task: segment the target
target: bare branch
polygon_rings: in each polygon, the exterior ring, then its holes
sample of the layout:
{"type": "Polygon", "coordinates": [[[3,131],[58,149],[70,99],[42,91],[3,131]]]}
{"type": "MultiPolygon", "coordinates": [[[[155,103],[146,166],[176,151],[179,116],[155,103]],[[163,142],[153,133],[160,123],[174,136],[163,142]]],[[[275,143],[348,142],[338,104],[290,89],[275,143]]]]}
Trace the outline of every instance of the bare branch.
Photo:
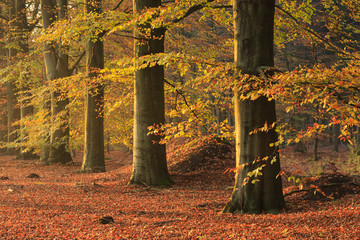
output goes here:
{"type": "Polygon", "coordinates": [[[83,57],[84,57],[86,53],[85,49],[78,58],[76,62],[74,64],[70,70],[70,75],[72,75],[75,70],[78,66],[83,57]]]}
{"type": "Polygon", "coordinates": [[[114,11],[120,7],[120,6],[124,1],[125,0],[120,0],[118,4],[113,8],[113,12],[114,11]]]}
{"type": "Polygon", "coordinates": [[[348,52],[347,52],[335,45],[324,37],[322,37],[309,27],[305,26],[303,26],[298,19],[295,18],[291,13],[284,9],[279,5],[275,5],[276,8],[278,9],[290,18],[305,31],[309,33],[316,38],[321,41],[328,45],[331,49],[337,52],[346,56],[350,56],[355,59],[360,60],[360,58],[348,52]]]}
{"type": "Polygon", "coordinates": [[[184,15],[178,18],[173,20],[172,22],[175,23],[177,23],[184,19],[193,13],[197,11],[202,9],[202,8],[206,7],[208,3],[214,2],[216,0],[209,0],[206,2],[201,4],[195,5],[191,7],[186,11],[184,15]]]}

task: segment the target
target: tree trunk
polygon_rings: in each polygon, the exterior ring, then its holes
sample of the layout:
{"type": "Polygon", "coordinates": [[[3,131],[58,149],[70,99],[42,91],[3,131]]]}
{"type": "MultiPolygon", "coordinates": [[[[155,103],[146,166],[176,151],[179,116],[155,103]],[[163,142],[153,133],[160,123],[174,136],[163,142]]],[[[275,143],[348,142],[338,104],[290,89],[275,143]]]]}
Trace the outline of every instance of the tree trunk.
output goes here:
{"type": "Polygon", "coordinates": [[[294,151],[296,152],[300,152],[303,153],[307,152],[307,147],[305,143],[303,142],[305,141],[300,140],[299,142],[295,143],[294,151]]]}
{"type": "MultiPolygon", "coordinates": [[[[44,136],[43,135],[41,150],[40,161],[44,162],[46,164],[49,158],[50,150],[50,143],[51,145],[50,138],[50,133],[48,130],[44,136]]],[[[46,113],[45,122],[45,126],[49,123],[51,111],[51,105],[50,96],[49,98],[47,94],[44,94],[42,101],[42,107],[41,111],[45,111],[46,113]]],[[[46,84],[47,80],[46,72],[46,68],[44,66],[43,75],[43,84],[46,84]]]]}
{"type": "MultiPolygon", "coordinates": [[[[5,143],[7,142],[8,129],[7,128],[7,106],[6,101],[4,101],[6,98],[6,91],[5,84],[1,86],[0,95],[2,104],[0,106],[1,109],[0,114],[0,142],[5,143]]],[[[6,56],[7,52],[6,51],[5,46],[0,45],[0,66],[1,68],[5,66],[6,64],[6,56]]],[[[0,150],[0,155],[6,155],[7,151],[7,147],[1,147],[0,150]]],[[[0,26],[0,38],[3,38],[5,35],[4,29],[0,26]]],[[[5,76],[1,75],[0,74],[0,78],[3,78],[5,76]]],[[[1,14],[1,10],[0,8],[0,12],[1,14]]]]}
{"type": "MultiPolygon", "coordinates": [[[[87,172],[105,172],[104,139],[104,120],[103,116],[104,98],[104,86],[100,83],[95,82],[95,86],[89,86],[87,95],[86,104],[85,137],[85,146],[83,163],[81,170],[87,172]]],[[[96,78],[99,74],[99,70],[104,68],[104,50],[102,38],[93,35],[87,44],[87,56],[86,69],[88,78],[96,78]]],[[[85,3],[85,9],[86,13],[95,12],[101,14],[101,0],[90,1],[86,0],[85,3]]],[[[94,85],[91,82],[90,85],[94,85]]]]}
{"type": "MultiPolygon", "coordinates": [[[[72,161],[71,155],[68,148],[69,144],[69,126],[68,124],[69,114],[66,108],[69,99],[61,97],[62,100],[59,100],[59,96],[66,94],[56,90],[52,92],[51,101],[51,114],[53,120],[62,121],[58,128],[51,132],[50,143],[51,141],[50,148],[49,157],[46,162],[49,164],[60,163],[64,164],[72,161]]],[[[69,76],[70,72],[68,68],[68,56],[61,51],[60,47],[55,44],[50,45],[46,44],[44,54],[46,70],[47,80],[51,81],[60,78],[69,76]]],[[[59,10],[53,0],[43,0],[41,1],[43,17],[43,23],[45,30],[50,27],[56,19],[56,12],[59,18],[66,18],[67,0],[59,0],[59,10]]]]}
{"type": "MultiPolygon", "coordinates": [[[[15,0],[16,17],[15,24],[17,27],[17,33],[15,39],[21,52],[19,52],[20,56],[27,55],[29,54],[28,38],[29,28],[26,13],[27,13],[26,4],[26,0],[15,0]]],[[[18,79],[19,84],[19,88],[21,93],[19,97],[20,109],[20,118],[23,119],[33,114],[34,108],[26,100],[29,96],[29,91],[31,87],[29,84],[29,78],[28,74],[22,74],[22,77],[18,79]]],[[[16,159],[22,159],[26,160],[35,159],[39,157],[38,155],[34,153],[34,149],[26,147],[21,143],[21,147],[16,159]]],[[[20,128],[20,141],[24,143],[27,136],[27,134],[24,126],[21,123],[20,128]]],[[[26,72],[25,68],[22,72],[26,72]]]]}
{"type": "Polygon", "coordinates": [[[314,161],[318,161],[320,158],[318,155],[318,150],[319,138],[317,137],[317,133],[315,133],[314,143],[313,152],[313,159],[314,161]]]}
{"type": "MultiPolygon", "coordinates": [[[[18,127],[13,125],[16,121],[20,120],[20,109],[19,109],[17,96],[18,89],[16,85],[16,79],[12,78],[6,82],[7,104],[7,112],[8,118],[7,123],[8,131],[7,138],[7,142],[9,145],[7,149],[7,155],[17,155],[19,152],[19,148],[10,145],[15,143],[18,137],[18,127]]],[[[16,16],[16,2],[12,0],[9,4],[9,14],[8,18],[10,19],[9,23],[10,27],[8,39],[9,43],[12,43],[16,41],[18,33],[18,22],[16,16]]],[[[11,65],[14,60],[16,55],[18,54],[18,50],[14,48],[9,48],[7,53],[8,55],[8,65],[11,65]]]]}
{"type": "MultiPolygon", "coordinates": [[[[264,212],[271,213],[277,213],[284,208],[284,200],[282,190],[281,177],[278,175],[280,170],[280,161],[277,147],[270,147],[270,143],[275,143],[278,138],[274,129],[264,132],[260,132],[250,135],[249,133],[255,129],[263,127],[266,122],[269,126],[276,121],[275,106],[275,101],[269,101],[264,95],[255,100],[239,100],[240,93],[236,89],[235,94],[235,121],[236,143],[236,165],[239,170],[236,173],[234,190],[230,199],[223,212],[260,213],[264,212]],[[261,173],[256,177],[247,175],[262,165],[267,164],[261,169],[261,173]],[[269,161],[276,159],[273,163],[269,161]],[[268,156],[268,160],[263,159],[268,156]]],[[[252,75],[258,75],[258,66],[273,66],[273,37],[274,15],[274,0],[256,0],[250,1],[234,0],[235,35],[235,62],[238,68],[242,73],[252,75]]]]}
{"type": "MultiPolygon", "coordinates": [[[[6,82],[7,104],[7,113],[8,117],[7,124],[8,131],[7,138],[7,143],[10,144],[15,143],[15,142],[18,137],[18,135],[16,131],[17,127],[13,125],[14,123],[20,119],[20,110],[18,107],[18,103],[17,99],[16,94],[18,90],[15,83],[14,84],[13,79],[12,79],[7,82],[6,82]]],[[[16,155],[19,151],[19,149],[14,146],[9,146],[7,149],[7,154],[10,155],[16,155]]]]}
{"type": "Polygon", "coordinates": [[[339,138],[340,134],[340,126],[341,125],[337,124],[335,126],[334,124],[333,131],[333,136],[332,136],[334,139],[333,151],[336,152],[340,151],[339,150],[340,140],[339,138]]]}
{"type": "MultiPolygon", "coordinates": [[[[154,66],[136,70],[135,75],[135,92],[134,115],[134,136],[133,159],[133,172],[129,184],[134,184],[149,185],[153,186],[158,185],[171,185],[173,182],[168,172],[166,157],[166,149],[165,144],[158,143],[162,139],[161,130],[159,135],[152,134],[148,135],[148,126],[160,127],[165,123],[164,84],[164,66],[156,65],[154,66]]],[[[138,57],[164,52],[164,39],[165,29],[151,29],[151,35],[147,36],[145,32],[151,27],[147,24],[136,26],[135,33],[135,55],[138,57]],[[143,41],[138,40],[147,38],[143,41]]],[[[161,6],[161,0],[147,1],[149,0],[134,0],[133,4],[134,8],[134,12],[140,12],[146,8],[149,8],[161,6]]]]}

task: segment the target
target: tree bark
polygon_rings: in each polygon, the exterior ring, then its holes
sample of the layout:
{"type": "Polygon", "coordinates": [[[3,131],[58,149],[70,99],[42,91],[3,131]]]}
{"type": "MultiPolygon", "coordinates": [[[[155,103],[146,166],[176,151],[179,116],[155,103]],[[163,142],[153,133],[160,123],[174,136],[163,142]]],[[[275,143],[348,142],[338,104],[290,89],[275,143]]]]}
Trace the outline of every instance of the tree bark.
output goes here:
{"type": "MultiPolygon", "coordinates": [[[[269,101],[264,95],[255,100],[239,100],[239,91],[235,89],[235,121],[236,143],[236,165],[239,170],[236,172],[234,190],[230,199],[223,211],[226,212],[259,213],[265,212],[270,213],[277,213],[284,208],[284,200],[282,190],[281,177],[278,175],[280,170],[280,161],[277,147],[270,147],[270,143],[275,143],[278,137],[274,129],[264,132],[260,132],[250,135],[251,131],[263,127],[266,122],[269,126],[276,121],[275,106],[275,101],[269,101]],[[263,164],[267,164],[261,170],[262,175],[258,175],[256,178],[247,176],[249,173],[258,168],[263,164]],[[276,162],[270,163],[271,159],[276,159],[276,162]],[[262,160],[267,156],[269,160],[262,160]],[[260,180],[252,183],[256,179],[260,180]]],[[[275,5],[274,0],[255,0],[251,1],[233,0],[235,30],[234,35],[235,45],[234,52],[235,62],[238,68],[243,74],[258,75],[258,67],[263,66],[273,66],[274,62],[273,49],[273,41],[274,9],[275,5]]]]}
{"type": "MultiPolygon", "coordinates": [[[[49,158],[50,150],[50,143],[51,145],[50,138],[50,132],[48,132],[43,135],[41,149],[40,161],[44,162],[46,164],[49,158]]],[[[49,122],[51,114],[51,101],[50,97],[46,94],[44,94],[42,101],[41,111],[45,111],[46,113],[45,122],[46,126],[49,122]]],[[[46,69],[44,65],[43,76],[43,84],[46,84],[47,82],[47,78],[46,69]]]]}
{"type": "Polygon", "coordinates": [[[334,125],[333,130],[333,136],[330,136],[334,138],[334,142],[333,149],[334,152],[338,152],[339,151],[340,139],[339,140],[340,132],[340,126],[341,125],[338,124],[334,125]]]}
{"type": "MultiPolygon", "coordinates": [[[[7,148],[7,155],[17,155],[19,152],[19,148],[10,145],[14,144],[18,138],[18,127],[13,125],[16,121],[20,120],[20,110],[18,104],[17,94],[19,90],[16,85],[16,79],[12,78],[6,82],[7,106],[7,113],[8,117],[7,122],[8,131],[7,136],[7,142],[9,145],[7,148]]],[[[9,27],[8,39],[9,43],[14,43],[18,37],[18,22],[17,18],[16,13],[17,6],[16,1],[11,1],[8,6],[9,7],[8,18],[10,19],[9,23],[10,29],[9,27]]],[[[16,48],[10,47],[7,52],[8,61],[8,65],[11,65],[18,53],[18,51],[16,48]]]]}
{"type": "MultiPolygon", "coordinates": [[[[6,108],[7,110],[7,105],[4,99],[6,99],[6,93],[5,86],[1,85],[2,89],[0,91],[0,96],[2,104],[0,106],[1,109],[0,114],[0,142],[3,143],[7,142],[8,129],[7,128],[7,113],[6,108]]],[[[2,60],[6,58],[6,51],[4,47],[0,45],[0,67],[3,67],[6,63],[7,62],[2,60]]],[[[0,155],[6,155],[7,151],[7,147],[0,147],[0,155]]],[[[4,37],[3,30],[4,29],[0,28],[0,38],[4,37]]],[[[0,75],[0,78],[4,77],[0,75]]]]}
{"type": "MultiPolygon", "coordinates": [[[[133,164],[133,172],[129,184],[135,184],[155,186],[158,185],[167,186],[173,183],[168,171],[166,159],[166,149],[165,144],[158,143],[162,139],[161,130],[159,135],[152,134],[148,135],[148,126],[160,127],[165,123],[164,84],[164,66],[156,65],[154,66],[136,70],[135,75],[134,131],[133,164]]],[[[135,55],[138,57],[164,52],[164,41],[165,29],[161,28],[155,29],[151,29],[150,36],[144,32],[152,27],[148,24],[142,24],[135,27],[135,55]]],[[[147,1],[149,0],[134,0],[133,4],[134,8],[134,12],[140,12],[145,9],[161,6],[161,0],[147,1]]]]}
{"type": "MultiPolygon", "coordinates": [[[[29,50],[28,35],[30,30],[26,14],[27,12],[26,4],[26,0],[15,0],[15,7],[16,15],[15,24],[17,27],[17,32],[15,37],[15,41],[16,41],[20,50],[20,57],[29,54],[29,50]]],[[[35,108],[25,100],[29,97],[29,91],[31,87],[29,84],[29,74],[23,74],[22,78],[18,80],[19,84],[19,88],[21,93],[19,97],[20,109],[20,119],[24,119],[28,116],[33,114],[35,108]]],[[[23,160],[35,159],[39,157],[38,155],[34,153],[34,149],[26,147],[22,144],[21,145],[20,150],[17,155],[16,159],[25,159],[23,160]]],[[[20,126],[20,140],[23,144],[27,136],[26,130],[22,124],[20,126]]],[[[23,72],[26,72],[25,68],[23,72]]]]}
{"type": "MultiPolygon", "coordinates": [[[[50,148],[49,157],[45,162],[49,164],[60,163],[64,164],[72,161],[71,155],[68,148],[69,144],[69,127],[68,123],[69,115],[68,111],[66,107],[69,101],[67,97],[58,99],[60,96],[67,93],[62,93],[58,90],[53,90],[51,98],[51,115],[53,120],[61,121],[60,127],[59,127],[51,132],[50,141],[50,148]]],[[[60,48],[59,44],[46,44],[44,54],[47,80],[51,81],[60,78],[69,76],[70,72],[68,68],[68,56],[60,48]]],[[[66,18],[67,0],[59,0],[59,6],[57,6],[55,0],[41,0],[43,23],[45,30],[53,24],[57,18],[66,18]],[[57,12],[59,16],[55,16],[57,12]]]]}
{"type": "MultiPolygon", "coordinates": [[[[86,102],[85,137],[85,146],[83,163],[81,170],[87,172],[105,172],[104,139],[104,119],[103,115],[104,99],[104,85],[97,82],[94,84],[89,83],[91,85],[88,90],[86,102]]],[[[91,36],[87,44],[87,54],[86,69],[88,78],[96,78],[99,74],[99,70],[104,68],[104,51],[103,40],[98,36],[91,36]]],[[[90,1],[86,0],[85,3],[85,10],[87,14],[93,12],[101,14],[101,0],[90,1]]]]}

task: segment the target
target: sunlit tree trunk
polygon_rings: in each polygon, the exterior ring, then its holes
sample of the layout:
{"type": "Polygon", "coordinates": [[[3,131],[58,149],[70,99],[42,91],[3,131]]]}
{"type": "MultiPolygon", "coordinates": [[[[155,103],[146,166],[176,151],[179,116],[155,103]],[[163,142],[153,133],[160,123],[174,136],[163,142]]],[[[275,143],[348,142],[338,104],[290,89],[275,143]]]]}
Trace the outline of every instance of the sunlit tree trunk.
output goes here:
{"type": "MultiPolygon", "coordinates": [[[[92,83],[91,78],[95,79],[99,74],[99,70],[104,68],[104,48],[102,39],[98,36],[91,36],[87,44],[87,54],[86,69],[90,84],[89,85],[86,101],[85,139],[84,157],[82,167],[82,171],[91,172],[101,172],[105,171],[104,142],[104,120],[103,116],[104,94],[104,85],[103,85],[95,80],[95,83],[92,83]]],[[[86,13],[101,13],[101,0],[93,0],[95,1],[85,0],[85,9],[86,13]]]]}
{"type": "MultiPolygon", "coordinates": [[[[133,160],[133,172],[130,180],[130,184],[159,185],[171,185],[172,181],[168,172],[166,157],[166,149],[164,144],[158,144],[162,137],[159,135],[148,135],[148,126],[160,127],[165,121],[164,115],[165,111],[164,102],[164,66],[155,65],[155,66],[136,70],[135,77],[134,135],[133,160]]],[[[137,25],[135,31],[135,53],[136,57],[140,57],[152,54],[160,53],[164,52],[164,39],[165,29],[151,29],[150,34],[146,34],[145,31],[150,29],[149,24],[137,25]]],[[[133,0],[134,12],[141,12],[143,9],[161,6],[161,0],[147,1],[149,0],[133,0]]]]}
{"type": "MultiPolygon", "coordinates": [[[[239,100],[239,91],[235,90],[235,120],[236,142],[236,165],[239,170],[236,174],[234,190],[230,200],[224,209],[224,212],[259,213],[265,212],[272,213],[278,213],[284,206],[284,202],[282,190],[281,179],[278,175],[280,170],[280,160],[276,147],[270,147],[269,143],[275,143],[277,140],[277,135],[274,129],[268,131],[250,135],[251,131],[263,127],[266,122],[269,125],[276,121],[275,106],[275,101],[269,101],[264,95],[255,100],[239,100]],[[264,164],[267,164],[261,171],[262,175],[258,175],[257,179],[260,180],[253,183],[254,177],[250,177],[245,185],[243,180],[247,179],[249,173],[264,164]],[[268,156],[268,161],[255,161],[253,160],[261,159],[268,156]],[[276,162],[272,163],[269,162],[276,157],[276,162]]],[[[244,73],[251,75],[259,75],[259,66],[273,66],[273,37],[274,15],[274,0],[255,0],[251,1],[233,0],[233,6],[234,10],[235,44],[234,54],[236,66],[244,73]]]]}
{"type": "MultiPolygon", "coordinates": [[[[69,114],[66,108],[69,100],[66,96],[59,98],[62,95],[67,93],[62,93],[58,90],[53,90],[51,98],[51,115],[54,121],[55,117],[57,121],[62,121],[58,128],[51,132],[49,159],[43,159],[47,164],[60,163],[64,164],[73,161],[68,148],[69,144],[69,126],[68,124],[69,114]]],[[[60,78],[69,76],[70,72],[68,68],[68,57],[57,44],[46,44],[44,54],[47,80],[51,81],[60,78]]],[[[41,2],[43,22],[44,28],[47,29],[52,25],[57,18],[66,18],[67,4],[67,0],[59,0],[59,6],[56,5],[56,1],[52,0],[42,0],[41,2]],[[55,16],[57,12],[59,16],[55,16]]]]}

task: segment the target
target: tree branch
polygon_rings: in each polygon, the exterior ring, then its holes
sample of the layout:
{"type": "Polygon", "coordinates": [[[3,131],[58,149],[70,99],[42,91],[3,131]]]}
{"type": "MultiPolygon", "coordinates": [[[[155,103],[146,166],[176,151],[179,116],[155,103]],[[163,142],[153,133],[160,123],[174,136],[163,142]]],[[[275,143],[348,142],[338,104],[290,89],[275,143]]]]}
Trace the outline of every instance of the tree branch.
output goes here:
{"type": "MultiPolygon", "coordinates": [[[[165,84],[166,83],[175,89],[176,93],[180,95],[184,100],[185,105],[190,109],[192,113],[195,117],[196,119],[200,119],[197,115],[195,111],[192,109],[191,108],[186,99],[186,98],[183,93],[178,90],[175,85],[171,83],[165,79],[164,80],[165,84]]],[[[206,126],[202,125],[203,128],[208,132],[209,132],[209,130],[206,126]]]]}
{"type": "Polygon", "coordinates": [[[124,1],[125,0],[120,0],[116,6],[114,7],[112,11],[114,11],[120,7],[120,6],[124,1]]]}
{"type": "Polygon", "coordinates": [[[209,0],[206,2],[201,4],[195,5],[191,7],[186,11],[184,15],[176,19],[172,20],[173,23],[177,23],[184,19],[193,13],[197,11],[202,9],[202,8],[206,7],[207,4],[216,1],[214,0],[209,0]]]}
{"type": "Polygon", "coordinates": [[[0,19],[2,19],[8,22],[10,20],[2,15],[0,15],[0,19]]]}
{"type": "Polygon", "coordinates": [[[313,36],[326,44],[332,49],[337,52],[342,54],[346,56],[350,56],[355,59],[360,60],[360,58],[350,53],[343,50],[328,40],[322,37],[309,27],[303,26],[302,25],[299,20],[294,17],[291,13],[284,9],[279,5],[275,5],[276,8],[278,9],[290,18],[305,31],[309,33],[313,36]]]}
{"type": "MultiPolygon", "coordinates": [[[[71,68],[70,70],[70,74],[71,76],[81,61],[84,56],[86,55],[86,51],[84,49],[83,51],[77,60],[71,68]]],[[[125,0],[120,0],[117,5],[113,8],[113,12],[114,11],[120,7],[120,6],[124,1],[125,0]]],[[[105,31],[104,31],[97,36],[100,38],[102,38],[108,31],[109,30],[105,31]]]]}
{"type": "MultiPolygon", "coordinates": [[[[292,191],[283,195],[284,197],[292,195],[296,193],[303,192],[308,192],[314,190],[320,190],[321,192],[321,188],[329,187],[334,186],[351,185],[360,186],[360,185],[352,181],[348,182],[340,183],[334,183],[326,184],[310,188],[306,189],[300,189],[292,191]]],[[[323,195],[326,197],[329,197],[325,195],[323,195]]]]}
{"type": "Polygon", "coordinates": [[[75,70],[84,56],[85,56],[86,52],[85,49],[78,58],[76,62],[74,64],[70,70],[70,75],[72,75],[75,70]]]}

